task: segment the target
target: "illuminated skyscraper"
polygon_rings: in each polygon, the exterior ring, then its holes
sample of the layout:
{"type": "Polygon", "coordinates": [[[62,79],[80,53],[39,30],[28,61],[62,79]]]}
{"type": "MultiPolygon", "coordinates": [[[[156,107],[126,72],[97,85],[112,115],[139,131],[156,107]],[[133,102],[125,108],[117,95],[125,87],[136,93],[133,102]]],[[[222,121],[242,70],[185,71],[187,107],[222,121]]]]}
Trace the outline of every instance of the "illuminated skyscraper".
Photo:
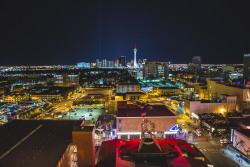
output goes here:
{"type": "Polygon", "coordinates": [[[137,68],[136,53],[137,51],[136,47],[136,45],[135,43],[134,54],[134,68],[137,68]]]}

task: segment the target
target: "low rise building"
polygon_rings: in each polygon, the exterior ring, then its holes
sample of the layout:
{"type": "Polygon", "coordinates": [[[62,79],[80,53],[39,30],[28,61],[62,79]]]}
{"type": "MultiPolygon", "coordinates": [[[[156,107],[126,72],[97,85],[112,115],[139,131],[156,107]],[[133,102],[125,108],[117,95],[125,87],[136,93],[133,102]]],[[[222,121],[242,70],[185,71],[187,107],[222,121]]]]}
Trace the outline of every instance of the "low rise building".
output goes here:
{"type": "Polygon", "coordinates": [[[141,88],[140,84],[134,83],[119,83],[118,85],[117,83],[116,93],[120,93],[133,92],[141,92],[141,88]]]}
{"type": "Polygon", "coordinates": [[[161,96],[162,95],[179,95],[181,93],[181,89],[180,89],[177,87],[155,87],[153,90],[154,92],[161,96]]]}
{"type": "Polygon", "coordinates": [[[228,112],[235,112],[236,102],[237,97],[236,96],[222,95],[221,94],[221,98],[217,100],[190,100],[186,99],[185,102],[184,108],[185,114],[191,117],[197,117],[198,114],[206,113],[210,113],[225,114],[228,112]]]}
{"type": "Polygon", "coordinates": [[[86,88],[85,90],[85,94],[89,95],[89,94],[93,95],[97,94],[95,95],[104,95],[111,96],[113,93],[113,88],[111,87],[89,87],[91,88],[86,88]]]}
{"type": "Polygon", "coordinates": [[[120,139],[139,139],[141,136],[141,124],[143,120],[143,119],[147,119],[154,123],[155,125],[155,134],[157,138],[167,138],[171,136],[173,136],[178,132],[174,130],[170,130],[173,128],[177,125],[177,117],[173,112],[163,105],[142,105],[122,103],[118,103],[117,112],[116,125],[117,123],[117,137],[120,139]]]}
{"type": "Polygon", "coordinates": [[[242,111],[245,109],[250,109],[250,90],[248,85],[245,86],[245,87],[238,85],[228,85],[215,81],[208,81],[207,84],[208,95],[209,99],[217,99],[221,94],[225,94],[238,97],[237,98],[236,105],[236,110],[238,111],[242,111]]]}
{"type": "Polygon", "coordinates": [[[129,101],[137,101],[142,99],[145,95],[145,93],[143,92],[127,92],[126,95],[126,100],[129,101]]]}
{"type": "Polygon", "coordinates": [[[23,102],[24,100],[28,100],[28,96],[24,94],[7,94],[9,95],[2,94],[0,97],[0,102],[14,103],[19,102],[23,102]]]}

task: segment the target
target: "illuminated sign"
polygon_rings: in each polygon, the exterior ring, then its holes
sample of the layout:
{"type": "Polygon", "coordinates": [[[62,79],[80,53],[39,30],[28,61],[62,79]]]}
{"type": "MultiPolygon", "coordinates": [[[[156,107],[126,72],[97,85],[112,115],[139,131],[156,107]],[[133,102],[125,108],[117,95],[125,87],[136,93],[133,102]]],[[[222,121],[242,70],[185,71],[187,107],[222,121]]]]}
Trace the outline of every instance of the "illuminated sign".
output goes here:
{"type": "Polygon", "coordinates": [[[234,130],[235,129],[231,129],[231,142],[233,142],[234,130]]]}
{"type": "Polygon", "coordinates": [[[170,132],[178,132],[179,130],[178,124],[176,124],[172,129],[171,127],[170,132]]]}

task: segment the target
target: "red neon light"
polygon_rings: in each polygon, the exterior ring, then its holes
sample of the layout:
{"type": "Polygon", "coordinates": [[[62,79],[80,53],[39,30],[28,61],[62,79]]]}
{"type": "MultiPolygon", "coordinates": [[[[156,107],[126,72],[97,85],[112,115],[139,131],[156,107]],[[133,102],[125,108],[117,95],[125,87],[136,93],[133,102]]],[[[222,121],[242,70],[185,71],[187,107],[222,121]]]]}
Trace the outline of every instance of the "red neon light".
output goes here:
{"type": "Polygon", "coordinates": [[[84,126],[84,120],[83,120],[80,126],[82,126],[80,127],[84,126]]]}

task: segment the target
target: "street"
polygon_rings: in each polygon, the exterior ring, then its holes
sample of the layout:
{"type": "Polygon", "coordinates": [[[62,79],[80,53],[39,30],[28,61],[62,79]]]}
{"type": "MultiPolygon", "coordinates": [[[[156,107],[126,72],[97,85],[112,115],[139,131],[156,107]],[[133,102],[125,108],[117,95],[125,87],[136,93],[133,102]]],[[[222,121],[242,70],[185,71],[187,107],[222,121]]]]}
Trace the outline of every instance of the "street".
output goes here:
{"type": "Polygon", "coordinates": [[[183,135],[186,136],[186,140],[190,143],[194,144],[206,157],[215,167],[240,167],[239,163],[235,161],[233,157],[228,154],[226,154],[227,146],[226,144],[221,144],[220,141],[221,137],[208,137],[208,133],[203,131],[201,136],[197,136],[197,135],[193,129],[187,124],[189,123],[195,126],[197,125],[190,119],[186,116],[182,115],[178,115],[178,123],[181,128],[184,123],[186,127],[181,130],[184,132],[183,135]],[[188,132],[192,132],[190,133],[188,135],[188,132]]]}

